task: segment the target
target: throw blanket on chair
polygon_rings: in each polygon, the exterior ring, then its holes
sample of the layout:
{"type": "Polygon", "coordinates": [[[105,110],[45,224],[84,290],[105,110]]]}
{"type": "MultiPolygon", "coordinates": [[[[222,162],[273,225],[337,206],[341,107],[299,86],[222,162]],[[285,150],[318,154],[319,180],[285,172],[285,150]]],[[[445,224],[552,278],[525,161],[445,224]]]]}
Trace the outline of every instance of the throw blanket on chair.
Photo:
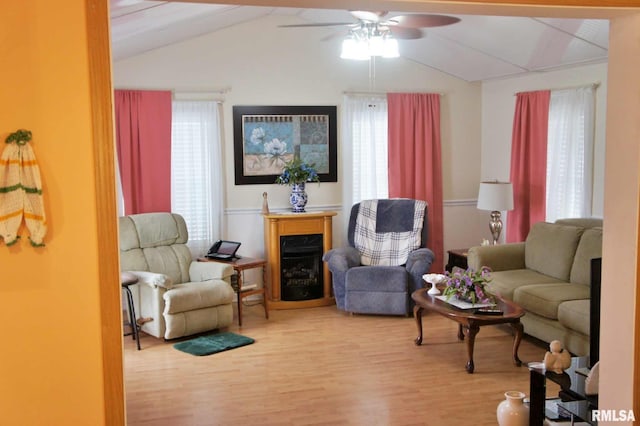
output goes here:
{"type": "Polygon", "coordinates": [[[361,264],[366,265],[373,265],[396,266],[405,264],[410,252],[420,247],[421,243],[421,235],[426,205],[425,201],[406,199],[385,199],[381,200],[365,200],[360,203],[354,231],[354,243],[361,256],[361,264]]]}

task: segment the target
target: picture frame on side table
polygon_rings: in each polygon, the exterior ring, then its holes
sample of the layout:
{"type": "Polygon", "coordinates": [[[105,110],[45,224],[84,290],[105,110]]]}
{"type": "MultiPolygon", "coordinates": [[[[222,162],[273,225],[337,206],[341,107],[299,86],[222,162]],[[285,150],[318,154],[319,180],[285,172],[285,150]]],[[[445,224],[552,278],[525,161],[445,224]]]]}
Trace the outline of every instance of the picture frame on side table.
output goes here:
{"type": "Polygon", "coordinates": [[[234,149],[235,185],[275,183],[276,178],[281,174],[285,163],[297,157],[309,164],[313,164],[318,173],[321,182],[337,182],[337,106],[233,106],[234,149]]]}

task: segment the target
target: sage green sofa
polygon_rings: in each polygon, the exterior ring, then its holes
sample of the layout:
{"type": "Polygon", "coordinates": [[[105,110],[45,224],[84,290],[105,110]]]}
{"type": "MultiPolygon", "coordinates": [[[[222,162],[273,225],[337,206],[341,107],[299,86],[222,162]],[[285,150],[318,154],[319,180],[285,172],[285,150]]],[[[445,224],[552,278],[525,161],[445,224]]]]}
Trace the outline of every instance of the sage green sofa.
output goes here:
{"type": "Polygon", "coordinates": [[[602,257],[602,219],[583,219],[561,219],[554,223],[540,222],[533,225],[525,242],[473,247],[468,252],[468,266],[478,271],[483,265],[492,269],[490,290],[521,305],[527,312],[521,320],[525,333],[544,341],[561,340],[566,349],[577,355],[589,355],[591,259],[602,257]]]}

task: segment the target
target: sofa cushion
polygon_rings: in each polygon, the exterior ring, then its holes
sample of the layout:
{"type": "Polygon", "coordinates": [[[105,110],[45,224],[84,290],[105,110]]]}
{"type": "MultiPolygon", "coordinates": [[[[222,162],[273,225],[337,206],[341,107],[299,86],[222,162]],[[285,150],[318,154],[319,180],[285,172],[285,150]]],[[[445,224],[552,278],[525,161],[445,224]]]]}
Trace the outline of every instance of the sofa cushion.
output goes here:
{"type": "Polygon", "coordinates": [[[135,227],[135,223],[128,216],[119,217],[119,243],[121,252],[139,248],[140,244],[137,231],[135,227]]]}
{"type": "Polygon", "coordinates": [[[570,277],[570,281],[577,284],[590,285],[591,275],[591,259],[602,257],[602,228],[592,228],[585,230],[578,245],[572,266],[570,277]]]}
{"type": "Polygon", "coordinates": [[[491,280],[489,284],[489,288],[492,293],[497,294],[509,300],[513,300],[514,295],[513,294],[515,289],[525,285],[538,284],[560,283],[562,282],[553,277],[548,276],[528,269],[519,269],[517,270],[511,270],[495,272],[491,272],[491,280]]]}
{"type": "Polygon", "coordinates": [[[589,355],[589,336],[576,332],[562,325],[558,320],[554,320],[539,316],[530,312],[528,312],[520,319],[526,334],[534,337],[548,343],[554,340],[559,340],[563,342],[564,347],[572,353],[578,356],[589,355]]]}
{"type": "Polygon", "coordinates": [[[573,261],[578,243],[585,228],[566,225],[562,225],[543,222],[538,222],[532,226],[525,243],[525,264],[527,268],[558,279],[562,281],[569,281],[570,274],[573,261]]]}
{"type": "Polygon", "coordinates": [[[187,246],[183,244],[172,244],[174,245],[161,246],[142,249],[148,266],[148,270],[157,273],[161,273],[169,276],[173,282],[177,284],[190,281],[189,270],[192,261],[191,254],[187,246]]]}
{"type": "Polygon", "coordinates": [[[349,292],[393,292],[407,293],[408,289],[408,276],[405,268],[401,266],[362,266],[349,269],[346,275],[346,291],[349,292]]]}
{"type": "Polygon", "coordinates": [[[188,239],[188,232],[183,218],[177,214],[157,213],[147,213],[128,216],[135,224],[141,248],[155,247],[180,243],[185,244],[188,239]]]}
{"type": "Polygon", "coordinates": [[[561,303],[572,300],[583,299],[588,299],[590,296],[590,287],[585,285],[566,283],[555,283],[551,284],[538,284],[522,286],[518,288],[514,291],[514,301],[528,311],[550,319],[558,319],[558,308],[561,303]]]}
{"type": "MultiPolygon", "coordinates": [[[[120,252],[120,267],[122,271],[131,270],[148,270],[149,266],[147,263],[143,250],[139,248],[136,248],[120,252]]],[[[127,237],[120,237],[122,242],[122,239],[127,237]]]]}
{"type": "Polygon", "coordinates": [[[599,218],[562,218],[555,221],[556,224],[568,225],[586,228],[601,227],[603,226],[603,219],[599,218]]]}
{"type": "Polygon", "coordinates": [[[163,297],[165,301],[164,315],[173,314],[232,303],[234,296],[233,288],[223,280],[211,280],[198,283],[191,282],[175,285],[171,290],[164,293],[163,297]]]}
{"type": "Polygon", "coordinates": [[[567,328],[574,330],[585,335],[590,335],[590,299],[583,299],[581,300],[574,300],[561,303],[558,309],[558,321],[567,328]]]}

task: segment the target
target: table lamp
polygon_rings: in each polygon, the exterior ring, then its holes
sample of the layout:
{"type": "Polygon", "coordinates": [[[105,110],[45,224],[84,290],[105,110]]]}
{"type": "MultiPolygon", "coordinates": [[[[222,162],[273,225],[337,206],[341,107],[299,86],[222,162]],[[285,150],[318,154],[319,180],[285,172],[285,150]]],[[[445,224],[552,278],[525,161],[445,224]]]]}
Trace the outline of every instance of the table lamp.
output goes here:
{"type": "Polygon", "coordinates": [[[513,201],[513,188],[510,182],[489,181],[491,182],[481,182],[480,184],[477,205],[478,209],[491,211],[491,218],[489,226],[493,239],[493,245],[497,244],[503,227],[501,219],[501,211],[505,211],[512,210],[514,206],[513,201]]]}

